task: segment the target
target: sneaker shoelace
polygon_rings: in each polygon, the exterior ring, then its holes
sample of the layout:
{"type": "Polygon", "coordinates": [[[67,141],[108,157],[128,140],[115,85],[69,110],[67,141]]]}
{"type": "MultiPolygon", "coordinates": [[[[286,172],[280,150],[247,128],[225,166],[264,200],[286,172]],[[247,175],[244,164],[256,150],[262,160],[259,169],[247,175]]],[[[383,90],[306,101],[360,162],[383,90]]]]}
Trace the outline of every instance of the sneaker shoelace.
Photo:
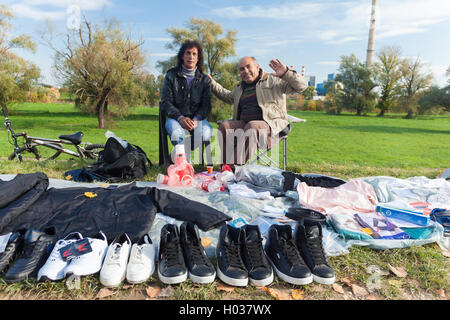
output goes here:
{"type": "Polygon", "coordinates": [[[121,244],[117,243],[115,244],[114,245],[113,252],[110,259],[110,264],[116,264],[119,266],[121,265],[120,261],[120,257],[121,249],[122,248],[121,244]]]}
{"type": "Polygon", "coordinates": [[[282,239],[281,244],[283,254],[285,255],[289,263],[293,266],[299,266],[304,265],[304,264],[303,260],[296,247],[292,240],[286,240],[282,239]]]}
{"type": "Polygon", "coordinates": [[[315,237],[313,238],[308,238],[306,242],[308,248],[312,255],[315,264],[318,265],[323,264],[328,265],[328,264],[322,244],[322,239],[319,237],[315,237]]]}
{"type": "Polygon", "coordinates": [[[262,247],[262,239],[258,239],[260,240],[249,242],[247,242],[246,245],[248,252],[251,266],[254,268],[263,267],[265,267],[264,260],[264,253],[262,247]]]}
{"type": "Polygon", "coordinates": [[[191,256],[194,264],[200,265],[205,264],[207,264],[206,257],[204,256],[202,248],[199,243],[192,243],[191,248],[191,256]]]}
{"type": "Polygon", "coordinates": [[[181,264],[180,259],[180,248],[179,241],[170,241],[166,243],[166,249],[165,247],[166,257],[165,255],[166,263],[167,267],[169,267],[181,264]]]}
{"type": "Polygon", "coordinates": [[[226,252],[226,256],[229,264],[232,267],[236,267],[240,269],[245,269],[240,253],[240,245],[235,243],[224,243],[224,247],[226,252]]]}

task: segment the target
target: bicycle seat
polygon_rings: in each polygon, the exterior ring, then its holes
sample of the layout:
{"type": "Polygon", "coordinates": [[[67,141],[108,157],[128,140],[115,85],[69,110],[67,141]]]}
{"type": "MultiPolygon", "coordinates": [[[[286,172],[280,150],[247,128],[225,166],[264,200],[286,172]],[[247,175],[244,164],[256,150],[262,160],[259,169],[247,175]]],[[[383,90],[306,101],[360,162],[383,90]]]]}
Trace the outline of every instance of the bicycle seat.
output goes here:
{"type": "Polygon", "coordinates": [[[75,145],[79,145],[81,142],[81,141],[83,134],[82,132],[77,132],[77,133],[70,135],[61,135],[60,134],[59,139],[62,139],[70,141],[75,145]]]}

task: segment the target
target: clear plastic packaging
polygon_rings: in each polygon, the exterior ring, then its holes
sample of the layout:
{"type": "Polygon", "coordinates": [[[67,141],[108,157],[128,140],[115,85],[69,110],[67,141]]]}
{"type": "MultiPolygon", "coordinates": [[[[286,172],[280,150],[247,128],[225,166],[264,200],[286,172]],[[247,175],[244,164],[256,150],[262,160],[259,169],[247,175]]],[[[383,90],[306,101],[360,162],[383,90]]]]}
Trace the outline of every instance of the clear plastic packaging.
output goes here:
{"type": "Polygon", "coordinates": [[[128,145],[129,144],[128,141],[125,140],[117,136],[116,136],[114,132],[108,130],[105,134],[106,138],[111,138],[111,137],[116,139],[123,147],[124,148],[126,148],[128,145]]]}

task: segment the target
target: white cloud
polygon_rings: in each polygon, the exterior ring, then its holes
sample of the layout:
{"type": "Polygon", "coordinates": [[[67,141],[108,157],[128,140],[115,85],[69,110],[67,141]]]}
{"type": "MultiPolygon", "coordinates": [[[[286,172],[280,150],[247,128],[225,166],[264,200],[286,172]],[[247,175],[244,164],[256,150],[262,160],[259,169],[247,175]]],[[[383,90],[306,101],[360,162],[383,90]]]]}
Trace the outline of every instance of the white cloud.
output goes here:
{"type": "Polygon", "coordinates": [[[25,0],[21,2],[11,5],[11,8],[15,14],[20,17],[29,18],[35,20],[62,20],[66,19],[66,9],[70,6],[74,5],[85,11],[94,11],[99,10],[111,4],[109,0],[98,0],[94,1],[86,0],[25,0]]]}
{"type": "MultiPolygon", "coordinates": [[[[211,14],[230,19],[247,19],[252,18],[269,19],[283,21],[297,21],[305,34],[310,34],[326,43],[333,44],[344,44],[351,41],[357,41],[367,37],[371,10],[371,1],[350,0],[346,1],[335,1],[327,0],[315,1],[309,0],[309,2],[287,2],[275,5],[232,6],[213,9],[211,14]]],[[[389,1],[378,1],[376,21],[376,39],[401,36],[409,34],[425,33],[428,27],[450,19],[450,0],[391,0],[389,1]]]]}
{"type": "Polygon", "coordinates": [[[215,15],[225,17],[230,19],[253,18],[273,19],[280,20],[287,20],[300,19],[308,15],[317,15],[322,10],[323,6],[321,3],[315,3],[312,2],[308,3],[287,3],[269,6],[265,7],[260,5],[256,5],[248,7],[240,6],[233,6],[222,8],[213,9],[212,12],[215,15]]]}

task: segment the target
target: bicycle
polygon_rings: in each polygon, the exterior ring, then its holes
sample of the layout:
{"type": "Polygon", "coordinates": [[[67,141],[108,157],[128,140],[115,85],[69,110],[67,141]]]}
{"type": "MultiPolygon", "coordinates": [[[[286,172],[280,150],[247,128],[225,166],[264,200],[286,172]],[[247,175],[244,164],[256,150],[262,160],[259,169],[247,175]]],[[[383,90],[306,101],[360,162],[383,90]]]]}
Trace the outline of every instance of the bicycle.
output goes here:
{"type": "Polygon", "coordinates": [[[18,134],[15,133],[12,127],[11,122],[4,108],[2,110],[6,122],[4,123],[9,134],[8,139],[10,144],[14,145],[14,151],[8,158],[8,160],[13,160],[17,157],[21,163],[22,161],[22,153],[27,152],[32,153],[38,161],[42,158],[37,148],[38,147],[44,147],[55,150],[57,151],[53,154],[45,160],[52,160],[57,158],[62,152],[83,159],[97,159],[99,152],[106,146],[103,144],[94,144],[82,142],[83,132],[80,131],[70,135],[60,135],[57,139],[53,139],[30,136],[24,131],[18,134]],[[64,148],[64,145],[72,145],[76,148],[76,152],[72,150],[64,148]],[[18,138],[23,137],[23,142],[21,146],[18,144],[18,138]]]}

